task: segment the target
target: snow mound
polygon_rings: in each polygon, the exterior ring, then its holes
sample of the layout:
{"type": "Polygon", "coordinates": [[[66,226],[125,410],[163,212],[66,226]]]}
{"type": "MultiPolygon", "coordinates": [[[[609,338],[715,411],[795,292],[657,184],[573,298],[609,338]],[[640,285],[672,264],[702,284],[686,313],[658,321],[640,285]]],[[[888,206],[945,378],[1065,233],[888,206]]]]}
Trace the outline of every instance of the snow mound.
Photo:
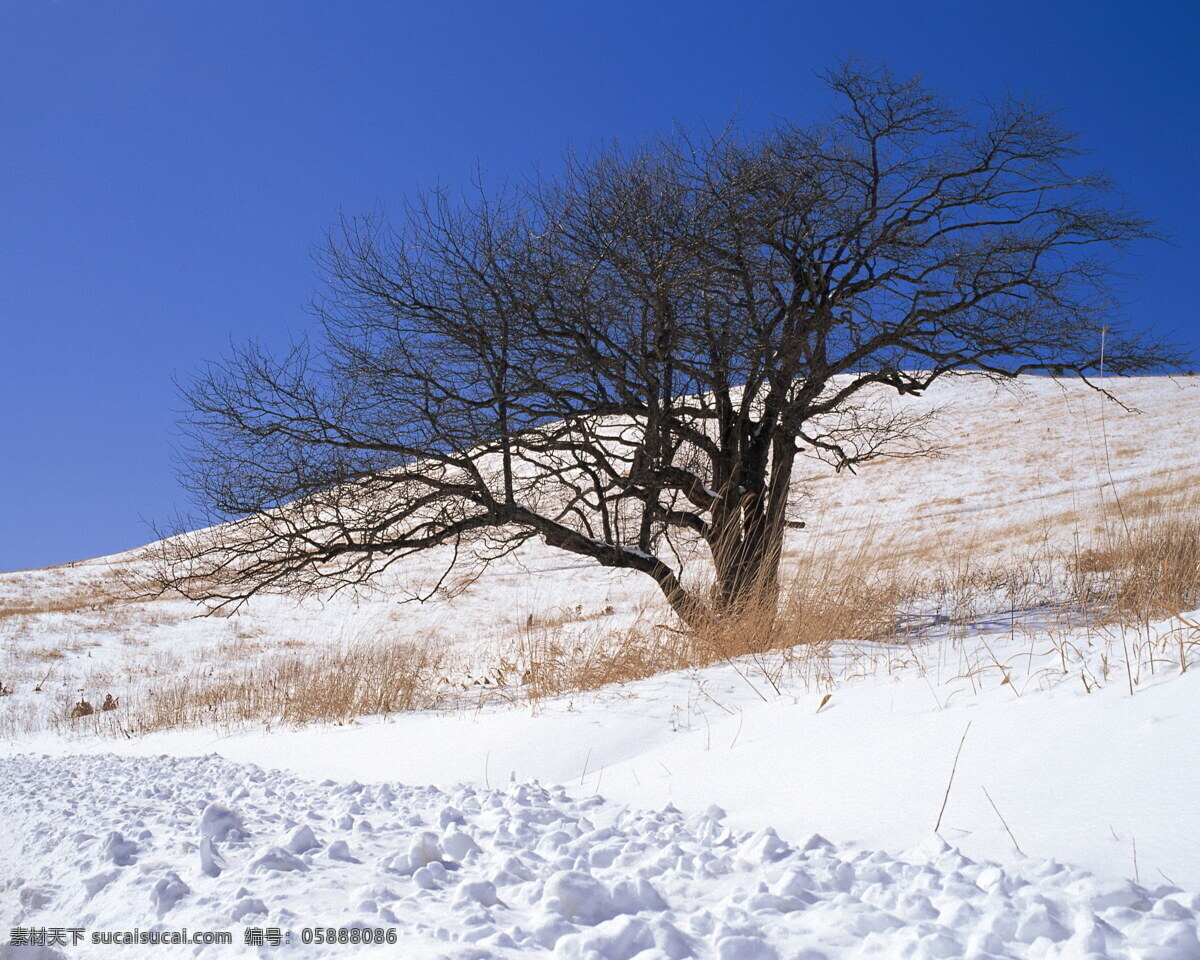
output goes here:
{"type": "MultiPolygon", "coordinates": [[[[217,758],[18,757],[0,760],[0,813],[9,828],[16,874],[0,885],[0,907],[13,927],[83,927],[95,930],[228,930],[235,946],[203,948],[203,956],[244,956],[243,927],[276,926],[292,937],[288,957],[385,956],[470,958],[552,956],[569,960],[822,960],[868,957],[1197,960],[1199,896],[1176,888],[1111,881],[1050,861],[1026,858],[1011,865],[973,861],[935,838],[901,857],[762,831],[740,834],[722,825],[723,812],[642,811],[534,783],[512,784],[504,790],[317,783],[217,758]],[[395,928],[398,948],[304,945],[301,930],[316,927],[395,928]]],[[[71,957],[107,957],[113,948],[85,943],[68,949],[71,957]]],[[[57,956],[43,949],[5,946],[0,957],[57,956]]],[[[193,956],[196,947],[155,947],[155,956],[193,956]]]]}

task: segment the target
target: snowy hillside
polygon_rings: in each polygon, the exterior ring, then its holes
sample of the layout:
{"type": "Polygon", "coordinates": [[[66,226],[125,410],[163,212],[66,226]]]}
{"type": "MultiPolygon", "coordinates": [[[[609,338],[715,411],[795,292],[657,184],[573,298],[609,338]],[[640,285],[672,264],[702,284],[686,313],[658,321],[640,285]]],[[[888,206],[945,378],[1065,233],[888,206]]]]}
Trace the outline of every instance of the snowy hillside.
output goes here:
{"type": "MultiPolygon", "coordinates": [[[[398,956],[837,960],[861,957],[1200,958],[1200,833],[1194,825],[1200,788],[1200,622],[1186,609],[1159,609],[1139,625],[1119,624],[1096,587],[1117,578],[1113,529],[1130,541],[1195,516],[1200,465],[1200,379],[1137,378],[1112,385],[1127,411],[1074,382],[1026,377],[1012,389],[954,380],[907,404],[938,410],[936,460],[881,461],[837,477],[813,460],[797,470],[796,511],[808,524],[790,535],[785,562],[800,580],[818,568],[817,595],[861,568],[870,584],[918,584],[886,611],[896,629],[721,660],[595,688],[580,680],[535,690],[536,675],[574,659],[610,667],[622,643],[671,636],[653,586],[535,545],[427,604],[396,604],[391,586],[428,582],[441,557],[407,562],[375,596],[257,600],[235,617],[201,618],[183,601],[113,602],[114,587],[137,572],[134,554],[0,576],[0,813],[13,835],[0,849],[0,911],[11,927],[231,931],[233,947],[154,947],[154,956],[398,956]],[[237,720],[218,696],[278,683],[284,661],[352,672],[355,657],[397,643],[429,676],[408,710],[302,725],[267,710],[237,720]],[[303,943],[305,928],[394,930],[395,946],[303,943]],[[243,946],[246,928],[279,928],[291,946],[243,946]],[[69,718],[81,698],[97,707],[111,694],[118,709],[69,718]]],[[[3,956],[116,956],[117,946],[68,945],[0,947],[3,956]]],[[[281,703],[304,699],[294,680],[281,703]]]]}

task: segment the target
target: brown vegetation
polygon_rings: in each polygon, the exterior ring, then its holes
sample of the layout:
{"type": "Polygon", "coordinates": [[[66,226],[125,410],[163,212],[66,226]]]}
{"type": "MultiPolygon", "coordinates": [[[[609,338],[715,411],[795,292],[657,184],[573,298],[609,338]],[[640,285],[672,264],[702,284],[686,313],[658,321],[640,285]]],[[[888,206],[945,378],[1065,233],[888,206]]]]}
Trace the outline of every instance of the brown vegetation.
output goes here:
{"type": "Polygon", "coordinates": [[[277,654],[209,676],[202,673],[168,682],[140,692],[118,727],[129,735],[207,723],[235,727],[256,724],[295,726],[316,722],[340,724],[354,721],[356,717],[435,707],[440,701],[438,664],[430,652],[409,643],[381,641],[351,643],[342,649],[317,651],[305,655],[277,654]]]}

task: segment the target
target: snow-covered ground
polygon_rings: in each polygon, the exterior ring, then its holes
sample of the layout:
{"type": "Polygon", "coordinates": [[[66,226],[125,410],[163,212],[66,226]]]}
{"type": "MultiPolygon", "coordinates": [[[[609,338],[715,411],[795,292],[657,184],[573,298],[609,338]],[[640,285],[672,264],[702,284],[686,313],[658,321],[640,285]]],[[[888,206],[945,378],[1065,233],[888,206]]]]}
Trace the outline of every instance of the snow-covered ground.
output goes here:
{"type": "MultiPolygon", "coordinates": [[[[582,960],[653,960],[708,956],[729,960],[838,957],[1126,957],[1191,960],[1199,949],[1195,917],[1200,898],[1170,886],[1102,878],[1035,856],[1002,865],[968,858],[936,837],[901,855],[832,844],[817,834],[785,840],[769,827],[749,834],[730,828],[716,804],[688,814],[668,804],[651,812],[530,782],[454,789],[307,781],[212,757],[123,759],[101,755],[47,760],[25,756],[8,764],[15,786],[0,802],[7,819],[40,807],[44,827],[17,839],[11,853],[39,874],[17,886],[19,927],[47,925],[110,932],[129,928],[201,931],[275,927],[283,945],[259,948],[259,955],[332,956],[344,954],[476,958],[545,955],[582,960]],[[330,927],[361,936],[395,930],[397,946],[316,946],[303,941],[330,927]]],[[[110,956],[120,948],[85,942],[52,956],[110,956]]],[[[205,952],[246,954],[243,942],[205,952]]]]}
{"type": "MultiPolygon", "coordinates": [[[[926,660],[839,685],[829,699],[795,680],[778,696],[748,664],[663,676],[614,690],[541,704],[538,712],[493,708],[465,715],[415,714],[339,727],[227,734],[206,730],[171,732],[131,741],[38,739],[10,743],[0,815],[14,830],[0,903],[19,925],[228,930],[273,924],[300,937],[305,926],[395,927],[406,946],[399,956],[504,956],[538,952],[623,958],[653,946],[674,957],[810,957],[906,956],[1194,958],[1200,897],[1200,839],[1194,826],[1200,789],[1200,670],[1143,677],[1131,697],[1123,676],[1093,693],[1049,670],[1054,650],[1031,651],[1013,636],[982,633],[967,641],[931,641],[926,660]],[[1011,665],[1008,681],[951,677],[976,640],[1011,665]],[[204,854],[206,809],[234,810],[242,831],[204,854]],[[413,846],[452,865],[413,871],[413,846]]],[[[296,955],[336,956],[313,947],[296,955]]]]}
{"type": "MultiPolygon", "coordinates": [[[[88,942],[43,948],[0,945],[0,958],[205,955],[654,958],[833,960],[860,956],[1199,959],[1200,863],[1200,672],[1195,626],[1171,620],[1129,631],[1017,609],[928,632],[910,646],[849,646],[815,667],[801,658],[736,662],[556,699],[367,718],[342,726],[227,730],[204,726],[127,739],[39,721],[82,696],[135,693],[140,682],[248,663],[286,643],[300,652],[386,632],[439,643],[485,662],[533,617],[571,629],[616,627],[659,612],[646,585],[535,547],[487,573],[458,598],[416,608],[386,598],[301,605],[268,599],[236,618],[195,620],[178,601],[113,609],[96,597],[126,557],[0,576],[1,682],[16,689],[0,700],[0,940],[16,928],[86,928],[88,942]],[[91,945],[92,933],[135,929],[231,931],[233,948],[91,945]],[[394,929],[397,945],[302,944],[305,928],[394,929]],[[245,928],[280,928],[290,945],[243,946],[245,928]]],[[[980,384],[950,383],[918,402],[942,408],[940,460],[869,465],[858,477],[810,477],[808,526],[790,546],[799,556],[812,538],[879,536],[923,551],[971,544],[999,557],[1043,540],[1086,536],[1097,511],[1117,497],[1176,490],[1200,476],[1200,382],[1149,377],[1121,383],[1118,393],[1140,416],[1101,406],[1077,384],[1024,379],[1022,402],[980,384]]],[[[400,573],[417,580],[433,567],[431,558],[400,573]]]]}

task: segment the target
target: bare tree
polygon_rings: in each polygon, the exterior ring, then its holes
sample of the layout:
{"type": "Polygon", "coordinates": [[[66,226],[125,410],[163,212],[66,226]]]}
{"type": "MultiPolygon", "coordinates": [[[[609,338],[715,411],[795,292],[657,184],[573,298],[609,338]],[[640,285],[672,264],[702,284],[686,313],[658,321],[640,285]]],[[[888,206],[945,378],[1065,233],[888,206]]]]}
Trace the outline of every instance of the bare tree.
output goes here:
{"type": "Polygon", "coordinates": [[[395,230],[376,219],[346,220],[323,252],[329,288],[317,304],[323,335],[279,358],[251,344],[211,367],[187,389],[190,450],[183,479],[223,525],[170,541],[160,583],[221,604],[237,604],[262,590],[361,585],[402,557],[441,545],[486,561],[535,537],[604,565],[647,573],[682,619],[694,625],[775,590],[788,509],[794,459],[807,446],[842,470],[879,456],[913,454],[914,422],[870,396],[919,394],[949,372],[1007,379],[1029,371],[1138,373],[1181,361],[1171,346],[1123,330],[1110,286],[1115,254],[1151,233],[1148,222],[1121,206],[1105,176],[1073,169],[1082,151],[1052,113],[1013,98],[964,111],[884,70],[851,64],[827,76],[838,107],[827,121],[748,137],[733,129],[698,139],[678,132],[640,147],[567,155],[563,173],[465,199],[438,192],[418,198],[395,230]],[[714,587],[704,590],[681,575],[688,550],[705,558],[714,587]]]}

